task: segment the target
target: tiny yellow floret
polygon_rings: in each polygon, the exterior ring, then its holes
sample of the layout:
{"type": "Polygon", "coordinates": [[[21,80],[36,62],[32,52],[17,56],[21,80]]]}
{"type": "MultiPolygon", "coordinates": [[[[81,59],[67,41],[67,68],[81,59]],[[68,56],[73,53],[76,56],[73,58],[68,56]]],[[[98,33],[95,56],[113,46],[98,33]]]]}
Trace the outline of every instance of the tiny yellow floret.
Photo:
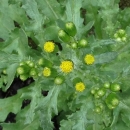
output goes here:
{"type": "Polygon", "coordinates": [[[55,44],[54,43],[49,41],[50,42],[45,42],[44,47],[43,45],[44,51],[45,51],[49,53],[53,52],[55,48],[55,44]]]}
{"type": "Polygon", "coordinates": [[[71,61],[66,61],[68,60],[61,62],[60,68],[62,71],[63,72],[68,73],[72,71],[73,69],[73,62],[71,61]]]}
{"type": "Polygon", "coordinates": [[[94,56],[90,55],[92,54],[87,54],[84,59],[85,63],[89,65],[93,64],[95,60],[94,56]]]}
{"type": "Polygon", "coordinates": [[[51,69],[47,67],[46,66],[43,70],[43,76],[48,77],[51,75],[51,69]]]}
{"type": "Polygon", "coordinates": [[[75,86],[76,90],[77,91],[82,92],[85,88],[85,87],[84,83],[80,82],[78,84],[77,82],[75,86]]]}

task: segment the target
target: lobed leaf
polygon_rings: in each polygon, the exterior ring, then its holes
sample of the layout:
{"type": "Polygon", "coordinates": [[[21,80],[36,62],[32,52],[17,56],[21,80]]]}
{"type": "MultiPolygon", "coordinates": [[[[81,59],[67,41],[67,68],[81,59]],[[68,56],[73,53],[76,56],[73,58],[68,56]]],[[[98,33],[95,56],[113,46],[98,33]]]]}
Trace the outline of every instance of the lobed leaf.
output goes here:
{"type": "Polygon", "coordinates": [[[46,15],[46,19],[48,19],[52,21],[52,20],[55,21],[57,19],[62,18],[63,14],[62,13],[62,9],[59,3],[55,0],[39,0],[41,1],[37,0],[36,0],[39,8],[42,12],[44,15],[45,17],[46,15]]]}
{"type": "Polygon", "coordinates": [[[95,64],[109,63],[110,62],[116,58],[117,56],[117,52],[109,52],[105,53],[98,55],[95,56],[95,64]]]}
{"type": "Polygon", "coordinates": [[[15,114],[16,114],[20,111],[22,104],[22,99],[20,99],[20,94],[18,94],[16,95],[8,98],[2,99],[0,99],[0,116],[1,114],[0,118],[0,122],[2,122],[6,119],[7,115],[11,112],[15,114]]]}
{"type": "Polygon", "coordinates": [[[43,22],[43,17],[41,13],[39,12],[37,2],[34,0],[27,0],[29,1],[23,0],[22,3],[23,5],[22,6],[23,10],[24,8],[27,14],[30,19],[31,27],[30,25],[27,27],[25,28],[28,30],[32,30],[37,31],[41,30],[43,22]]]}
{"type": "Polygon", "coordinates": [[[11,33],[11,32],[14,28],[14,23],[10,16],[10,12],[8,11],[9,5],[8,4],[8,0],[1,0],[0,4],[1,2],[0,7],[0,38],[4,39],[2,40],[7,40],[9,37],[9,33],[11,33]]]}

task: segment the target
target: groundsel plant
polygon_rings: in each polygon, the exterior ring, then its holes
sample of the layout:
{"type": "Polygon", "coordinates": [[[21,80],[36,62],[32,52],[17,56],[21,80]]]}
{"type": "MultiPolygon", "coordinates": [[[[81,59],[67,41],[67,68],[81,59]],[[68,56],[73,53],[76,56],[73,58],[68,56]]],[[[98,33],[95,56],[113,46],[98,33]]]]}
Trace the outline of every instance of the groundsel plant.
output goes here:
{"type": "Polygon", "coordinates": [[[1,0],[0,5],[0,56],[0,93],[7,93],[12,89],[12,85],[18,78],[24,85],[23,87],[19,87],[14,94],[3,97],[0,94],[0,126],[5,130],[52,130],[56,129],[65,130],[130,130],[130,121],[130,106],[130,82],[129,78],[130,72],[130,27],[129,22],[130,18],[127,14],[130,9],[128,8],[121,10],[119,7],[119,0],[90,0],[28,0],[1,0]],[[15,115],[15,121],[10,123],[5,121],[11,112],[15,115]],[[32,82],[25,84],[31,79],[32,82]],[[25,101],[29,102],[25,106],[25,101]]]}

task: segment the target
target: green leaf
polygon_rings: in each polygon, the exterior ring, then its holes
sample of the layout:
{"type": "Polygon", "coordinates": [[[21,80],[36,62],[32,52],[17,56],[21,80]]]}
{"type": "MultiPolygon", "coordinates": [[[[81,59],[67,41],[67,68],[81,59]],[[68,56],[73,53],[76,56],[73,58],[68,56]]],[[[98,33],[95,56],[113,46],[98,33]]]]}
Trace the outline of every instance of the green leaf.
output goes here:
{"type": "Polygon", "coordinates": [[[77,29],[81,28],[83,25],[83,20],[80,15],[80,9],[82,6],[82,0],[70,0],[72,1],[68,0],[67,0],[66,7],[66,12],[65,10],[67,18],[67,19],[65,20],[74,22],[74,24],[75,24],[77,29]]]}
{"type": "Polygon", "coordinates": [[[121,121],[120,121],[112,127],[111,130],[125,130],[123,129],[128,130],[130,129],[130,128],[125,125],[126,124],[121,121]]]}
{"type": "Polygon", "coordinates": [[[81,106],[80,110],[75,112],[76,113],[72,113],[72,114],[67,116],[68,120],[65,120],[61,121],[61,126],[60,130],[65,130],[65,126],[66,128],[67,126],[68,130],[80,130],[78,129],[82,130],[86,130],[89,125],[91,124],[92,125],[93,124],[93,120],[88,120],[87,111],[88,113],[87,106],[88,105],[85,105],[81,106]]]}
{"type": "Polygon", "coordinates": [[[74,121],[73,120],[69,120],[65,121],[67,120],[62,120],[60,123],[60,127],[61,125],[60,130],[67,130],[65,129],[69,130],[72,130],[72,126],[74,125],[74,121]]]}
{"type": "Polygon", "coordinates": [[[63,17],[63,13],[61,12],[63,12],[61,7],[59,3],[55,0],[39,0],[41,1],[37,0],[36,0],[39,7],[42,11],[42,12],[44,15],[44,17],[45,15],[47,19],[51,20],[55,20],[63,17]]]}
{"type": "Polygon", "coordinates": [[[19,32],[19,39],[18,48],[16,48],[16,51],[18,51],[18,54],[22,57],[20,58],[24,58],[27,54],[29,50],[28,43],[28,38],[26,33],[23,29],[19,29],[18,34],[19,32]],[[25,50],[25,48],[26,48],[26,49],[25,50]]]}
{"type": "Polygon", "coordinates": [[[25,9],[25,10],[27,14],[32,20],[30,20],[31,25],[28,25],[30,26],[26,28],[29,30],[32,30],[37,31],[41,30],[43,22],[43,17],[41,13],[39,12],[38,7],[38,6],[35,0],[30,0],[26,1],[28,0],[24,0],[22,1],[23,5],[22,8],[25,9]]]}
{"type": "Polygon", "coordinates": [[[129,61],[125,59],[125,58],[120,61],[116,59],[115,60],[114,62],[114,54],[116,58],[116,54],[113,53],[113,56],[111,58],[113,57],[113,61],[107,64],[102,66],[102,70],[108,71],[112,71],[115,72],[116,75],[117,73],[120,74],[118,73],[122,74],[123,78],[121,79],[125,81],[127,78],[125,78],[126,76],[126,74],[128,74],[129,70],[128,71],[128,72],[126,70],[126,69],[129,65],[129,61]],[[127,72],[128,73],[124,73],[126,72],[127,72]]]}
{"type": "Polygon", "coordinates": [[[19,24],[19,26],[23,26],[24,28],[24,25],[28,24],[29,21],[25,12],[23,8],[20,8],[20,4],[19,6],[18,3],[14,2],[14,4],[10,4],[9,7],[10,16],[13,20],[19,24]]]}
{"type": "Polygon", "coordinates": [[[95,58],[95,64],[109,63],[110,62],[116,58],[117,57],[117,53],[115,52],[106,52],[108,53],[104,53],[99,55],[94,56],[95,58]]]}
{"type": "Polygon", "coordinates": [[[90,22],[79,30],[79,35],[80,33],[79,38],[81,38],[86,32],[87,34],[87,30],[88,32],[92,27],[94,25],[94,21],[90,21],[90,22]]]}
{"type": "Polygon", "coordinates": [[[0,51],[0,65],[1,63],[0,68],[5,68],[10,65],[15,63],[19,63],[19,57],[15,54],[10,55],[9,53],[6,53],[2,51],[0,51]]]}
{"type": "Polygon", "coordinates": [[[51,119],[52,118],[51,111],[49,108],[44,107],[44,110],[41,110],[40,118],[41,124],[41,128],[42,126],[43,130],[45,129],[46,130],[53,130],[54,127],[52,122],[51,119]]]}
{"type": "Polygon", "coordinates": [[[5,88],[3,90],[5,91],[9,88],[13,81],[15,76],[16,70],[19,64],[17,63],[13,64],[11,64],[7,69],[7,84],[5,88]]]}
{"type": "Polygon", "coordinates": [[[8,8],[9,8],[8,4],[8,0],[1,0],[0,5],[0,37],[5,40],[7,40],[9,36],[9,32],[10,34],[11,32],[14,28],[14,23],[10,16],[10,13],[8,8]]]}
{"type": "Polygon", "coordinates": [[[18,94],[16,95],[8,98],[2,99],[0,99],[0,116],[1,114],[0,118],[0,122],[2,122],[6,119],[7,115],[11,112],[16,114],[20,111],[22,104],[22,99],[20,99],[20,94],[18,94]]]}
{"type": "MultiPolygon", "coordinates": [[[[40,124],[38,116],[38,113],[36,113],[36,115],[34,119],[30,124],[26,124],[25,126],[24,122],[24,118],[23,120],[19,119],[16,123],[1,123],[1,127],[2,126],[4,130],[18,130],[16,129],[23,130],[38,130],[36,129],[41,130],[40,127],[39,129],[40,124]]],[[[20,113],[23,113],[21,110],[20,113]]]]}
{"type": "Polygon", "coordinates": [[[111,126],[116,125],[117,121],[118,123],[119,116],[121,109],[122,108],[118,107],[114,109],[113,114],[113,119],[111,125],[111,126]]]}
{"type": "Polygon", "coordinates": [[[18,53],[20,57],[20,60],[24,58],[27,54],[29,50],[28,42],[28,38],[26,33],[23,29],[19,29],[17,28],[13,30],[11,34],[9,39],[3,43],[3,46],[1,46],[1,50],[5,51],[6,52],[11,53],[13,52],[17,54],[18,53]]]}
{"type": "Polygon", "coordinates": [[[41,87],[39,82],[37,80],[33,85],[33,83],[29,85],[27,89],[26,88],[22,90],[19,91],[24,91],[26,92],[22,93],[21,98],[24,99],[30,99],[31,101],[30,106],[29,104],[29,108],[26,112],[25,117],[24,124],[29,124],[33,122],[34,118],[36,113],[35,114],[36,110],[37,106],[38,106],[41,95],[41,87]]]}
{"type": "Polygon", "coordinates": [[[58,39],[58,32],[59,28],[56,26],[50,26],[46,28],[43,33],[45,41],[53,40],[57,41],[58,39]]]}
{"type": "Polygon", "coordinates": [[[39,105],[38,109],[40,109],[42,114],[41,113],[41,118],[40,116],[42,124],[42,128],[46,130],[53,130],[53,125],[51,121],[52,115],[55,114],[57,115],[58,113],[57,105],[57,101],[58,95],[60,91],[60,87],[58,86],[54,86],[49,92],[47,96],[42,99],[39,105]],[[45,124],[47,125],[44,125],[45,124]]]}
{"type": "Polygon", "coordinates": [[[97,47],[100,47],[112,44],[112,45],[117,43],[116,42],[116,41],[112,39],[107,39],[105,40],[97,40],[91,43],[91,48],[93,49],[97,47]]]}
{"type": "Polygon", "coordinates": [[[130,97],[128,93],[126,93],[125,96],[122,96],[122,102],[120,103],[121,113],[121,118],[124,123],[125,123],[125,127],[126,125],[129,129],[130,127],[130,123],[129,125],[130,119],[129,114],[130,116],[130,110],[129,112],[130,106],[129,108],[130,104],[130,97]],[[124,97],[126,98],[123,98],[124,97]]]}

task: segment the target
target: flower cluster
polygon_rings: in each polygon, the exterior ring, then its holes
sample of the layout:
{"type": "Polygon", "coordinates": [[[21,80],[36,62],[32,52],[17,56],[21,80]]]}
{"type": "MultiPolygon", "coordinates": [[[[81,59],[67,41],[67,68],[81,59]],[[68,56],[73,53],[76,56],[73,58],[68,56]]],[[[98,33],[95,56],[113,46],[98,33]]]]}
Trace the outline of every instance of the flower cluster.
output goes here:
{"type": "Polygon", "coordinates": [[[49,53],[53,52],[55,48],[55,44],[52,42],[45,42],[44,46],[43,47],[44,51],[49,53]]]}
{"type": "Polygon", "coordinates": [[[47,67],[46,66],[43,70],[43,76],[48,77],[51,75],[51,69],[47,67]]]}
{"type": "Polygon", "coordinates": [[[80,82],[78,82],[77,84],[76,82],[75,89],[76,87],[76,91],[82,92],[85,88],[85,87],[84,83],[80,82]]]}
{"type": "Polygon", "coordinates": [[[65,60],[67,61],[62,61],[60,65],[60,70],[61,68],[62,72],[67,73],[71,72],[73,70],[73,66],[74,66],[72,61],[65,60]]]}
{"type": "Polygon", "coordinates": [[[90,54],[87,54],[84,59],[85,63],[89,65],[93,64],[95,60],[94,56],[90,54]]]}

